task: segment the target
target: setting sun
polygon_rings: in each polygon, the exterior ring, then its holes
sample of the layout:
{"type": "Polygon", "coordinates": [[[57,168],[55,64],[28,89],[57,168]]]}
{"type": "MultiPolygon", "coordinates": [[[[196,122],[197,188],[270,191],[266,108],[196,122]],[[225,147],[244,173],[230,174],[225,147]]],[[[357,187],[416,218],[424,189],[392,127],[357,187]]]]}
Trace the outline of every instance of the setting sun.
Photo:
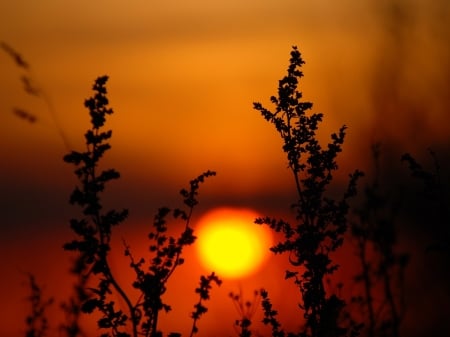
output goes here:
{"type": "Polygon", "coordinates": [[[272,239],[270,233],[264,228],[254,224],[254,220],[259,214],[247,209],[220,208],[212,211],[204,215],[200,220],[198,233],[197,250],[200,260],[204,267],[212,270],[222,277],[237,278],[246,276],[256,271],[264,261],[268,254],[272,239]]]}

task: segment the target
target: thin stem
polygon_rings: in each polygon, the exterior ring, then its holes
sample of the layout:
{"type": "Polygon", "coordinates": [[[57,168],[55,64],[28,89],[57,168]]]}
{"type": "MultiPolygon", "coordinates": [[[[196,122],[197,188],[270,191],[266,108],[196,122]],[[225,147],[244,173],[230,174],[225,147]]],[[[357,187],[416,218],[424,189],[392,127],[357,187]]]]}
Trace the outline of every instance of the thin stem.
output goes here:
{"type": "MultiPolygon", "coordinates": [[[[197,317],[196,315],[193,319],[192,329],[191,330],[190,337],[193,337],[197,330],[196,324],[199,319],[198,315],[197,317]]],[[[202,300],[201,296],[197,304],[198,307],[201,306],[202,300]]]]}
{"type": "Polygon", "coordinates": [[[132,320],[133,337],[137,337],[138,333],[136,323],[137,323],[134,308],[130,300],[126,294],[113,276],[106,258],[105,257],[104,263],[105,261],[105,266],[107,270],[107,274],[108,278],[116,290],[123,299],[127,305],[128,309],[130,312],[131,322],[132,320]]]}
{"type": "Polygon", "coordinates": [[[157,331],[158,317],[159,313],[158,309],[155,304],[155,306],[152,311],[153,311],[153,316],[151,332],[151,337],[157,337],[157,331]]]}
{"type": "MultiPolygon", "coordinates": [[[[168,280],[175,270],[178,265],[178,262],[182,252],[181,253],[181,248],[180,251],[176,253],[175,262],[165,278],[163,280],[164,283],[168,280]]],[[[193,212],[194,207],[190,207],[188,216],[187,217],[185,226],[185,230],[187,230],[189,227],[190,222],[193,212]]]]}
{"type": "MultiPolygon", "coordinates": [[[[136,318],[134,309],[133,305],[130,300],[113,275],[107,258],[107,253],[102,246],[99,253],[102,254],[99,256],[101,260],[104,264],[105,269],[104,273],[107,278],[125,302],[129,310],[132,323],[133,337],[137,337],[138,333],[136,323],[136,318]]],[[[109,245],[110,235],[112,234],[104,233],[104,227],[99,210],[96,210],[94,217],[94,223],[96,223],[99,232],[101,245],[109,245]]],[[[91,177],[92,181],[96,181],[98,178],[96,174],[95,165],[91,169],[91,177]]],[[[92,153],[94,154],[97,149],[97,144],[93,143],[92,153]]],[[[96,129],[95,132],[97,137],[100,130],[96,129]]],[[[95,192],[95,193],[97,197],[97,192],[95,192]]]]}
{"type": "Polygon", "coordinates": [[[54,107],[53,103],[49,95],[48,95],[44,92],[46,91],[40,90],[41,95],[43,99],[47,106],[48,110],[57,130],[57,131],[67,150],[70,151],[72,150],[69,140],[62,127],[55,108],[54,107]]]}
{"type": "Polygon", "coordinates": [[[375,329],[375,320],[373,304],[373,300],[371,292],[372,284],[370,278],[368,261],[367,263],[365,248],[366,250],[367,240],[364,238],[360,238],[359,243],[360,259],[363,271],[363,276],[365,292],[366,299],[367,303],[366,304],[368,309],[369,315],[369,322],[368,337],[374,337],[375,329]]]}
{"type": "Polygon", "coordinates": [[[389,276],[387,271],[386,271],[383,276],[384,276],[384,282],[386,298],[389,304],[392,317],[392,325],[393,329],[392,334],[393,337],[398,337],[399,335],[399,328],[400,322],[399,317],[391,288],[391,280],[389,276]]]}

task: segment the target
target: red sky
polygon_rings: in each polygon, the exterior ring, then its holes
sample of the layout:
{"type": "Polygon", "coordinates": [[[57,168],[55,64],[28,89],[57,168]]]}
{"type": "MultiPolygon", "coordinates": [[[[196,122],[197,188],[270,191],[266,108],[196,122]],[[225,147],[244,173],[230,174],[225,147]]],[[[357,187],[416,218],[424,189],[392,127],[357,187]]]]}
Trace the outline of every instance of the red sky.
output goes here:
{"type": "MultiPolygon", "coordinates": [[[[431,144],[448,146],[448,92],[450,73],[448,39],[449,6],[443,1],[371,1],[343,0],[337,4],[326,1],[270,0],[187,1],[90,1],[64,2],[53,0],[31,1],[20,0],[0,2],[0,39],[15,48],[30,63],[33,78],[51,99],[61,128],[74,148],[81,149],[88,118],[83,102],[90,94],[90,87],[97,76],[107,74],[110,103],[115,111],[109,125],[114,131],[111,151],[105,162],[121,171],[123,178],[111,186],[111,204],[130,209],[131,215],[126,233],[139,232],[151,219],[156,208],[162,205],[176,206],[178,190],[207,168],[219,173],[202,188],[199,215],[214,206],[232,205],[253,208],[262,213],[284,214],[292,201],[293,187],[276,132],[252,108],[252,102],[259,101],[267,105],[287,67],[291,45],[298,45],[306,62],[302,87],[306,100],[314,102],[314,110],[325,112],[324,135],[336,130],[343,124],[349,125],[348,140],[341,158],[342,176],[354,168],[368,167],[366,150],[371,142],[387,136],[400,151],[421,151],[431,144]]],[[[26,308],[22,271],[34,272],[46,285],[48,294],[62,295],[61,278],[67,270],[58,263],[68,257],[59,247],[70,235],[66,221],[77,212],[66,201],[75,182],[71,168],[60,160],[67,150],[58,134],[58,129],[43,100],[24,95],[19,78],[22,73],[5,53],[0,53],[0,163],[1,265],[4,275],[0,282],[0,296],[8,309],[10,324],[0,325],[0,335],[17,334],[26,308]],[[11,113],[13,107],[25,109],[39,118],[35,124],[30,124],[11,113]]],[[[266,278],[259,274],[245,281],[246,292],[267,284],[277,290],[276,278],[266,278]]],[[[222,300],[210,306],[211,321],[221,316],[222,300]]],[[[222,298],[237,285],[229,285],[222,288],[222,298]]],[[[195,288],[197,278],[193,276],[191,284],[195,288]]]]}

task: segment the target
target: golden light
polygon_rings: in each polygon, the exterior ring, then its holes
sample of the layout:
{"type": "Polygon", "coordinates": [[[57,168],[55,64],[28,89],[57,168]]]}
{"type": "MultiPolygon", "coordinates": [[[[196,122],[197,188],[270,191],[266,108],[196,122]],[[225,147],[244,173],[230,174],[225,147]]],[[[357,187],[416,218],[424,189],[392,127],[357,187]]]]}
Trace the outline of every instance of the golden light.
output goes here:
{"type": "Polygon", "coordinates": [[[247,276],[257,271],[270,253],[269,248],[272,243],[271,233],[264,227],[254,224],[254,219],[259,216],[256,212],[246,209],[224,208],[219,208],[211,211],[206,214],[200,219],[197,232],[198,236],[196,244],[198,256],[203,266],[207,269],[216,272],[221,278],[239,278],[247,276]]]}

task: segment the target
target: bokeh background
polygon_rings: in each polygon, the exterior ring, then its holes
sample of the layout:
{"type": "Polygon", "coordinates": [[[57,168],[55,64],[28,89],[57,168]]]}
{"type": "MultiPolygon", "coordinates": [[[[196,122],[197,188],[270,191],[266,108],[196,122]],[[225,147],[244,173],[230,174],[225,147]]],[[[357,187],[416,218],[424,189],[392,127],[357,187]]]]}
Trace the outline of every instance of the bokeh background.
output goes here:
{"type": "MultiPolygon", "coordinates": [[[[422,158],[430,146],[440,152],[443,164],[448,160],[450,94],[450,4],[447,0],[309,1],[292,0],[140,1],[94,1],[18,0],[0,2],[0,39],[14,48],[29,62],[33,82],[46,93],[57,115],[54,119],[44,100],[25,94],[19,78],[23,73],[6,53],[0,53],[0,202],[1,226],[0,245],[2,317],[0,335],[19,335],[23,330],[23,320],[27,310],[27,289],[25,272],[32,272],[45,286],[45,292],[60,300],[71,286],[67,273],[69,257],[60,247],[71,236],[66,223],[77,211],[66,202],[75,181],[71,167],[63,163],[62,156],[69,150],[60,137],[61,130],[73,149],[83,149],[82,136],[89,122],[83,103],[96,76],[107,74],[110,102],[115,111],[108,124],[113,130],[112,150],[104,162],[122,172],[121,180],[111,184],[106,200],[111,206],[130,208],[130,221],[118,232],[117,269],[126,268],[128,262],[120,260],[120,240],[122,235],[144,252],[140,237],[144,237],[156,208],[162,205],[179,206],[178,190],[207,168],[219,173],[202,188],[198,216],[209,209],[223,205],[250,208],[264,214],[292,217],[289,208],[295,192],[277,134],[251,107],[256,100],[267,105],[287,67],[291,46],[297,45],[306,61],[302,89],[305,99],[314,102],[314,111],[324,113],[323,140],[343,124],[349,126],[347,141],[339,161],[338,183],[354,168],[370,171],[370,144],[381,140],[392,181],[405,174],[394,168],[402,152],[410,152],[422,158]],[[23,109],[38,118],[34,124],[13,115],[13,108],[23,109]]],[[[244,280],[224,282],[200,327],[206,335],[219,329],[233,335],[232,323],[238,317],[226,295],[241,288],[251,297],[252,291],[263,286],[270,289],[288,324],[296,304],[285,305],[280,285],[283,281],[284,259],[273,258],[256,274],[244,280]],[[228,326],[223,320],[225,312],[230,318],[228,326]]],[[[441,289],[433,278],[419,280],[416,275],[426,270],[428,261],[420,259],[410,270],[412,301],[407,332],[420,334],[442,318],[438,313],[417,319],[437,306],[424,289],[441,289]]],[[[180,331],[189,330],[188,314],[195,302],[193,290],[202,271],[192,250],[190,264],[178,272],[185,275],[184,282],[175,284],[172,300],[181,307],[167,322],[180,331]]],[[[430,227],[408,223],[403,226],[406,247],[413,252],[430,227]]],[[[444,307],[449,293],[440,293],[444,307]]]]}

